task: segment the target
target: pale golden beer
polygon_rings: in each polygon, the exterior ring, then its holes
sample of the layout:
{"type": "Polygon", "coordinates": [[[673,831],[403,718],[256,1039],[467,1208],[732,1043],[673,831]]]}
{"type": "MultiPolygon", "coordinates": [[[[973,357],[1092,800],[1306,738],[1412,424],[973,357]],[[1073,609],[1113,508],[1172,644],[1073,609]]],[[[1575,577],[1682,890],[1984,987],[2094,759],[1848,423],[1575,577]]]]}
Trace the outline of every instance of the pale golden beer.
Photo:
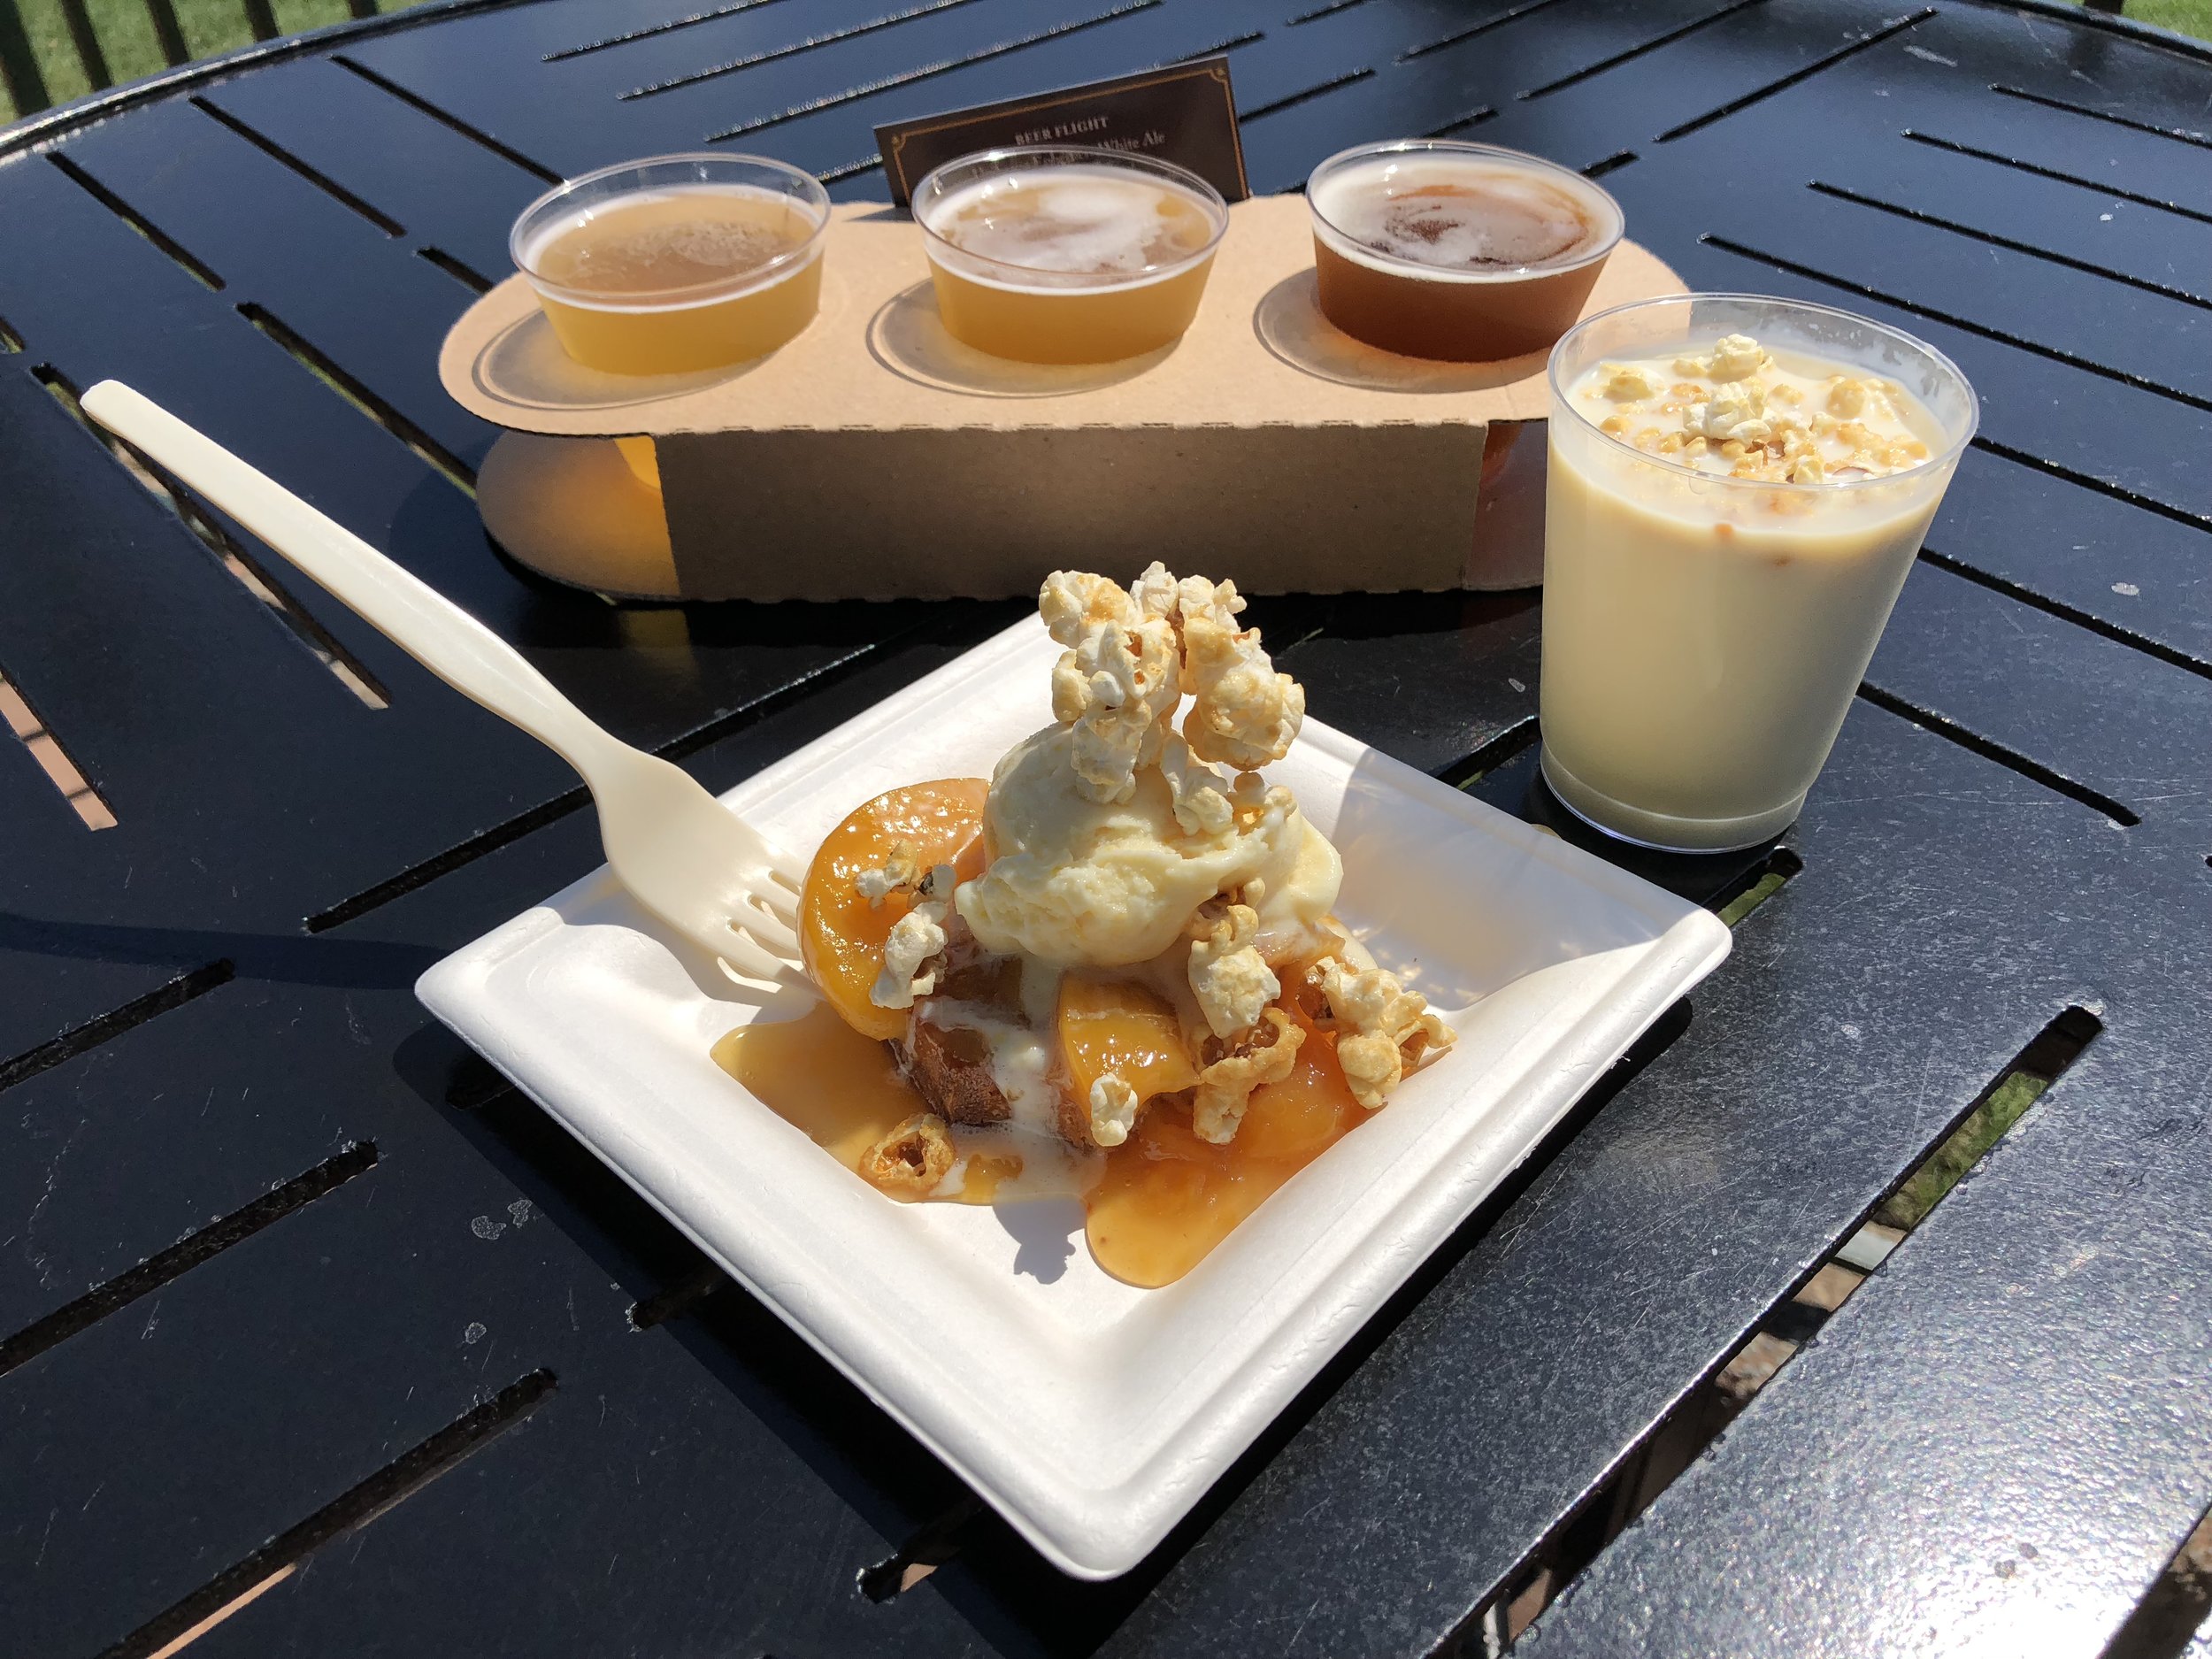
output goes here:
{"type": "Polygon", "coordinates": [[[1150,158],[1101,150],[1037,148],[999,150],[961,158],[929,174],[913,192],[914,216],[923,228],[941,319],[955,339],[994,356],[1041,365],[1109,363],[1157,349],[1179,340],[1194,317],[1227,217],[1222,197],[1194,173],[1150,158]]]}
{"type": "Polygon", "coordinates": [[[818,307],[827,200],[818,180],[780,163],[740,156],[673,156],[601,170],[548,193],[518,219],[510,244],[516,263],[533,283],[549,322],[568,356],[589,366],[619,373],[672,373],[717,367],[766,355],[803,331],[818,307]]]}
{"type": "Polygon", "coordinates": [[[1578,174],[1534,157],[1484,145],[1422,139],[1365,145],[1333,156],[1312,173],[1306,189],[1313,223],[1318,304],[1330,323],[1358,341],[1403,355],[1437,360],[1488,362],[1546,349],[1576,320],[1624,225],[1610,196],[1578,174]]]}

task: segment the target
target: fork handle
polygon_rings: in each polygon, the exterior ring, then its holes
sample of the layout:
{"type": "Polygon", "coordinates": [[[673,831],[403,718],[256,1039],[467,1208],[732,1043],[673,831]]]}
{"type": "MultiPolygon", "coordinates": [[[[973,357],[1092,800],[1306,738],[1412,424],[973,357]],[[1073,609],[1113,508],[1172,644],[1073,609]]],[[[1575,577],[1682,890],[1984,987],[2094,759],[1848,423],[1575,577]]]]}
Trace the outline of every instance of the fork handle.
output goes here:
{"type": "Polygon", "coordinates": [[[590,780],[589,762],[616,740],[589,719],[514,649],[444,595],[294,494],[132,388],[109,379],[87,389],[80,402],[88,415],[253,532],[447,683],[556,749],[590,780]]]}

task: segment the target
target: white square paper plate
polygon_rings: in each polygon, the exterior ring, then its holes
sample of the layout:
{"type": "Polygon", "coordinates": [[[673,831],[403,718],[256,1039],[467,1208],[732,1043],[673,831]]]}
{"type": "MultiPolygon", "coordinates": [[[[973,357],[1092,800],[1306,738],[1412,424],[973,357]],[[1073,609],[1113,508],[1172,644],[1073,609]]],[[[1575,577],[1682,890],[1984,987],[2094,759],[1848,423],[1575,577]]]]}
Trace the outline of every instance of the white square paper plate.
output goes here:
{"type": "MultiPolygon", "coordinates": [[[[443,960],[417,987],[423,1002],[965,1479],[1058,1567],[1085,1578],[1114,1577],[1139,1562],[1333,1353],[1653,1020],[1727,955],[1730,932],[1712,915],[1311,720],[1286,760],[1270,771],[1342,852],[1346,875],[1339,912],[1386,965],[1403,972],[1456,1027],[1458,1043],[1403,1084],[1385,1109],[1298,1174],[1179,1283],[1145,1291],[1110,1279],[1090,1261],[1072,1202],[993,1209],[888,1202],[750,1096],[709,1057],[714,1041],[740,1024],[797,1011],[803,999],[764,1009],[637,910],[603,868],[443,960]]],[[[808,850],[855,805],[888,787],[936,777],[987,775],[1008,746],[1048,721],[1047,678],[1058,650],[1033,618],[731,790],[726,802],[790,849],[808,850]]]]}

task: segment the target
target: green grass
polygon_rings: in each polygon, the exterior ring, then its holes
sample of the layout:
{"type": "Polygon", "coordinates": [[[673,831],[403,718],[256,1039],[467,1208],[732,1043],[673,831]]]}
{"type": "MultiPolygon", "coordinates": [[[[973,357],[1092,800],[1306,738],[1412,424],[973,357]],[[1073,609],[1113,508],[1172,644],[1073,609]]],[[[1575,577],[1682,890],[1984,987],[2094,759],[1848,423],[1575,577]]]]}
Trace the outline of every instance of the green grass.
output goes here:
{"type": "MultiPolygon", "coordinates": [[[[153,73],[165,67],[143,0],[86,0],[112,80],[119,84],[153,73]]],[[[63,103],[93,90],[80,65],[58,0],[0,0],[0,7],[13,4],[19,13],[53,103],[63,103]]],[[[212,56],[251,42],[252,35],[242,0],[172,0],[184,41],[195,58],[212,56]]],[[[349,15],[344,0],[272,0],[272,8],[280,30],[291,34],[341,21],[349,15]]],[[[14,119],[17,113],[4,90],[0,88],[0,125],[14,119]]],[[[416,0],[377,0],[380,11],[399,11],[416,0]]]]}
{"type": "Polygon", "coordinates": [[[2129,19],[2204,40],[2212,40],[2212,0],[2126,0],[2124,14],[2129,19]]]}
{"type": "Polygon", "coordinates": [[[1875,1218],[1884,1225],[1908,1230],[1916,1225],[2049,1087],[2048,1079],[2024,1071],[2012,1071],[1880,1209],[1875,1218]]]}
{"type": "MultiPolygon", "coordinates": [[[[113,81],[121,83],[152,73],[165,66],[142,0],[86,0],[113,81]]],[[[53,102],[63,103],[93,90],[78,64],[58,0],[0,0],[0,7],[13,4],[20,13],[53,102]]],[[[173,0],[185,42],[196,57],[211,56],[249,43],[252,37],[241,0],[173,0]]],[[[2126,17],[2206,40],[2212,40],[2212,0],[2125,0],[2126,17]]],[[[340,21],[349,16],[344,0],[271,0],[280,29],[296,33],[340,21]]],[[[0,126],[15,119],[17,113],[4,89],[0,91],[0,126]]],[[[401,10],[418,0],[376,0],[380,12],[401,10]]]]}

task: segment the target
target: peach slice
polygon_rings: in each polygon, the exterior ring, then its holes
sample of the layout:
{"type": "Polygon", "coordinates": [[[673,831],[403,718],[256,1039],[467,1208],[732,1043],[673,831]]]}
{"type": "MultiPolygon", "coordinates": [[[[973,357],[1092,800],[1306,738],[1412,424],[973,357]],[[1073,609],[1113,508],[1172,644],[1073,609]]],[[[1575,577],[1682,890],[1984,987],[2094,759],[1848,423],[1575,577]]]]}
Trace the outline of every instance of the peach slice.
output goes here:
{"type": "Polygon", "coordinates": [[[1255,1090],[1235,1139],[1221,1147],[1201,1141],[1193,1131],[1187,1110],[1176,1101],[1162,1101],[1145,1115],[1128,1141],[1108,1154],[1106,1173],[1087,1201],[1087,1240],[1103,1271],[1125,1282],[1146,1287],[1162,1286],[1184,1276],[1292,1176],[1371,1115],[1356,1104],[1331,1047],[1309,1038],[1289,1078],[1255,1090]]]}
{"type": "Polygon", "coordinates": [[[864,871],[882,869],[897,853],[923,872],[937,864],[952,864],[964,882],[979,874],[987,859],[981,826],[988,784],[981,779],[956,779],[920,783],[892,790],[859,806],[826,836],[808,870],[802,889],[800,933],[805,968],[827,1002],[852,1028],[868,1037],[888,1041],[904,1033],[908,1010],[877,1007],[869,995],[883,966],[883,949],[890,930],[915,902],[911,892],[895,891],[875,904],[859,892],[856,883],[864,871]]]}
{"type": "Polygon", "coordinates": [[[1310,1033],[1290,1074],[1280,1082],[1263,1085],[1253,1092],[1233,1144],[1253,1161],[1294,1160],[1302,1166],[1371,1115],[1356,1101],[1332,1046],[1314,1041],[1310,1033]]]}
{"type": "Polygon", "coordinates": [[[1127,981],[1093,979],[1070,974],[1061,981],[1056,1018],[1059,1053],[1080,1117],[1087,1123],[1091,1089],[1108,1072],[1118,1074],[1141,1102],[1196,1085],[1198,1072],[1187,1051],[1175,1010],[1168,1002],[1141,985],[1127,981]]]}

